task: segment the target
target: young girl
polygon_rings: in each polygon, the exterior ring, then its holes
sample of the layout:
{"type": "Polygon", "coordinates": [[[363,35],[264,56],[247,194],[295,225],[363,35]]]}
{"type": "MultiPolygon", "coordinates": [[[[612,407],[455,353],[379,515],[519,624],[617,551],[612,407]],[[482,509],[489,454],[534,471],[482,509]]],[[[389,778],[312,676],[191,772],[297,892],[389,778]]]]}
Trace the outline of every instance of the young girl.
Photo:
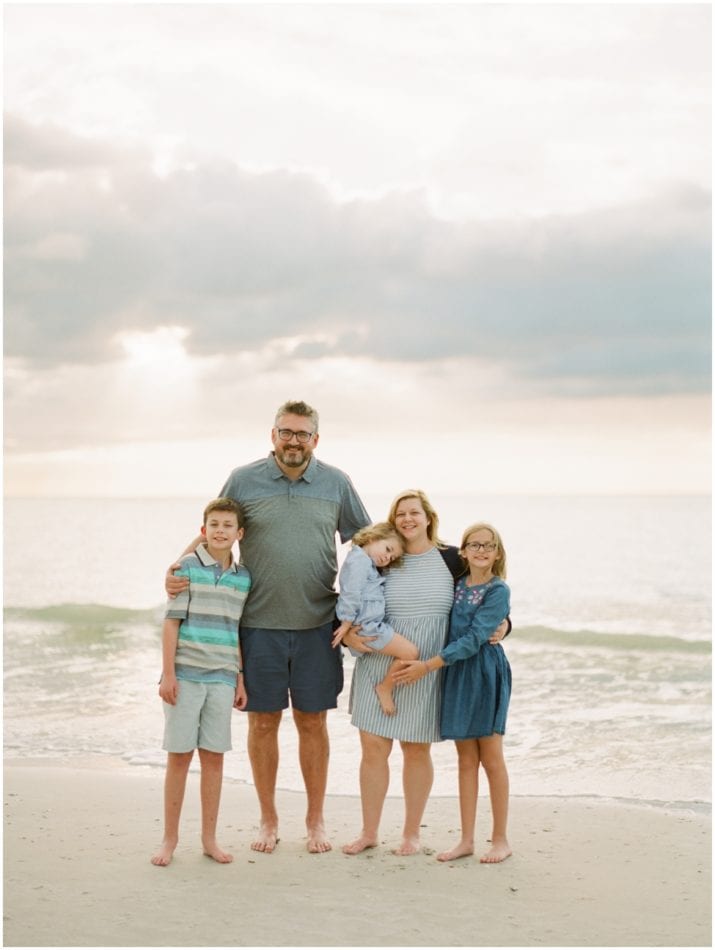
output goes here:
{"type": "Polygon", "coordinates": [[[427,660],[398,664],[402,669],[392,677],[396,683],[410,683],[436,669],[446,667],[443,684],[440,732],[442,737],[455,740],[458,755],[461,839],[455,847],[438,855],[439,861],[448,861],[473,854],[478,792],[478,771],[481,763],[488,777],[493,821],[491,847],[481,858],[482,863],[500,863],[512,853],[506,835],[508,809],[509,781],[502,748],[511,689],[511,670],[501,645],[488,642],[494,630],[509,614],[509,589],[503,579],[506,575],[506,554],[499,533],[489,524],[479,523],[466,528],[459,551],[468,568],[468,574],[457,582],[447,643],[439,654],[427,660]]]}
{"type": "MultiPolygon", "coordinates": [[[[385,601],[383,589],[384,580],[378,570],[398,563],[403,553],[402,540],[390,522],[380,522],[366,527],[357,532],[353,538],[353,544],[340,571],[340,591],[336,607],[336,614],[341,623],[334,635],[333,646],[337,646],[351,627],[360,626],[359,636],[370,638],[368,642],[373,651],[394,657],[398,660],[412,660],[420,657],[417,647],[385,622],[385,601]]],[[[395,668],[394,662],[388,669],[382,681],[374,687],[382,708],[386,715],[394,715],[396,711],[392,694],[394,685],[391,676],[395,668]]],[[[359,658],[362,654],[351,648],[351,654],[359,658]]]]}

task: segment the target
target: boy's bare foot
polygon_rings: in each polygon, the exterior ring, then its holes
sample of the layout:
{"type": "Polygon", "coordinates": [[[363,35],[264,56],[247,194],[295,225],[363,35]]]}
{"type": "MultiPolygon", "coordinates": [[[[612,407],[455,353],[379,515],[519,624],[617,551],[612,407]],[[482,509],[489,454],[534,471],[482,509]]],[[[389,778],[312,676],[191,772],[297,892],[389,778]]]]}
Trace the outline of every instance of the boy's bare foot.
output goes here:
{"type": "Polygon", "coordinates": [[[172,859],[174,851],[178,843],[178,840],[171,841],[166,839],[164,839],[159,849],[151,858],[151,863],[156,866],[168,866],[172,859]]]}
{"type": "Polygon", "coordinates": [[[343,846],[342,849],[343,853],[350,855],[356,855],[368,849],[376,847],[378,843],[377,840],[368,836],[362,834],[352,842],[343,846]]]}
{"type": "Polygon", "coordinates": [[[219,863],[226,864],[233,862],[234,859],[232,855],[222,850],[215,841],[211,842],[203,842],[204,854],[219,863]]]}
{"type": "Polygon", "coordinates": [[[437,855],[437,860],[443,862],[448,862],[463,857],[474,855],[474,848],[473,843],[469,843],[460,841],[453,849],[441,853],[437,855]]]}
{"type": "Polygon", "coordinates": [[[385,714],[389,716],[395,715],[396,709],[392,694],[392,687],[381,683],[375,686],[375,691],[378,697],[382,709],[385,714]]]}
{"type": "Polygon", "coordinates": [[[421,846],[418,838],[403,838],[401,845],[397,848],[393,849],[391,853],[398,856],[409,856],[420,853],[421,846]]]}
{"type": "Polygon", "coordinates": [[[309,853],[323,853],[332,850],[332,846],[330,842],[327,838],[323,824],[320,823],[313,827],[308,827],[307,842],[307,849],[309,853]]]}
{"type": "Polygon", "coordinates": [[[258,837],[251,843],[251,850],[269,854],[273,852],[280,839],[277,836],[277,828],[263,825],[260,826],[258,837]]]}
{"type": "Polygon", "coordinates": [[[492,840],[492,846],[489,851],[484,854],[480,859],[480,863],[500,863],[511,855],[512,851],[506,838],[492,840]]]}

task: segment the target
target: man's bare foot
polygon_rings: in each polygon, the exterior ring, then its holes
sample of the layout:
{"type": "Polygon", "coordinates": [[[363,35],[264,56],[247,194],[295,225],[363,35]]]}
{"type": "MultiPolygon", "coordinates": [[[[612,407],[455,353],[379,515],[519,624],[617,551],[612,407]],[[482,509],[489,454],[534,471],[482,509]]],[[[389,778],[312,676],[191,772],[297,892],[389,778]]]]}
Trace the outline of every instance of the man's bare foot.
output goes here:
{"type": "Polygon", "coordinates": [[[268,826],[261,824],[258,837],[251,843],[251,850],[269,854],[273,852],[280,839],[277,836],[277,828],[268,826]]]}
{"type": "Polygon", "coordinates": [[[460,858],[473,855],[474,853],[474,848],[473,843],[464,842],[460,841],[453,849],[441,853],[437,855],[437,860],[441,862],[448,862],[460,858]]]}
{"type": "Polygon", "coordinates": [[[419,839],[414,838],[403,838],[401,845],[397,848],[393,849],[391,853],[398,856],[410,856],[420,853],[421,847],[419,839]]]}
{"type": "Polygon", "coordinates": [[[375,686],[375,691],[378,697],[382,709],[385,714],[389,716],[395,715],[396,709],[392,694],[392,687],[381,683],[375,686]]]}
{"type": "Polygon", "coordinates": [[[204,854],[219,863],[226,864],[233,862],[233,855],[222,850],[215,841],[211,842],[203,842],[204,854]]]}
{"type": "Polygon", "coordinates": [[[356,855],[368,849],[376,847],[378,843],[376,839],[362,834],[352,842],[343,846],[342,848],[342,852],[349,855],[356,855]]]}
{"type": "Polygon", "coordinates": [[[171,841],[167,839],[164,839],[159,849],[151,858],[151,863],[156,866],[168,866],[171,862],[174,851],[178,843],[178,840],[171,841]]]}
{"type": "Polygon", "coordinates": [[[480,859],[480,863],[500,863],[511,855],[512,851],[506,838],[492,840],[492,846],[489,851],[484,854],[480,859]]]}
{"type": "Polygon", "coordinates": [[[309,853],[323,853],[332,850],[332,846],[327,838],[323,824],[320,823],[313,827],[308,827],[307,840],[307,849],[309,853]]]}

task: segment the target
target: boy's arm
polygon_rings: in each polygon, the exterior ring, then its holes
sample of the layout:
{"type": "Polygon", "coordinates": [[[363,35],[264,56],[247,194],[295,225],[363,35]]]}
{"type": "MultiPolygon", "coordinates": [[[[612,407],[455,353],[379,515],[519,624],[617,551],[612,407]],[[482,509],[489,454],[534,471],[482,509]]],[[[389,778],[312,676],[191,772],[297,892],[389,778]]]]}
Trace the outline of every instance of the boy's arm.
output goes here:
{"type": "Polygon", "coordinates": [[[163,625],[162,634],[162,674],[159,686],[159,694],[163,701],[171,705],[176,705],[178,690],[175,668],[175,660],[180,622],[178,619],[166,618],[163,625]]]}
{"type": "Polygon", "coordinates": [[[239,643],[238,654],[238,668],[237,683],[234,701],[234,708],[241,710],[245,708],[248,698],[243,675],[243,663],[241,651],[239,643]]]}

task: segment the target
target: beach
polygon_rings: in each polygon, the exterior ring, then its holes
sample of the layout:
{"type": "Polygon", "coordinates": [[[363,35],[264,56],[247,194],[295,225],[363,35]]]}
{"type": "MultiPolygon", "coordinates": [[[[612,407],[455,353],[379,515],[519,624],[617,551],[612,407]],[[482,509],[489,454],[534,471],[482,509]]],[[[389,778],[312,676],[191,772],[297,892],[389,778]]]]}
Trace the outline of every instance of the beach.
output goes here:
{"type": "MultiPolygon", "coordinates": [[[[148,858],[161,839],[162,771],[133,767],[107,757],[54,765],[43,761],[6,760],[4,776],[5,830],[4,946],[711,946],[711,820],[709,814],[584,798],[513,797],[509,833],[515,854],[498,866],[481,865],[475,857],[440,865],[434,853],[457,840],[459,822],[456,798],[432,797],[423,820],[423,853],[408,859],[389,853],[399,836],[403,806],[400,797],[389,797],[383,814],[381,846],[353,858],[342,854],[339,846],[355,835],[361,822],[358,797],[328,796],[325,821],[335,849],[325,855],[308,855],[303,838],[305,797],[296,791],[279,791],[280,841],[272,856],[251,852],[250,841],[256,827],[257,807],[253,787],[230,780],[224,784],[218,841],[235,856],[232,865],[219,865],[201,854],[197,774],[189,776],[179,847],[169,868],[154,868],[148,858]]],[[[481,801],[477,835],[483,848],[490,826],[489,801],[481,801]]]]}

